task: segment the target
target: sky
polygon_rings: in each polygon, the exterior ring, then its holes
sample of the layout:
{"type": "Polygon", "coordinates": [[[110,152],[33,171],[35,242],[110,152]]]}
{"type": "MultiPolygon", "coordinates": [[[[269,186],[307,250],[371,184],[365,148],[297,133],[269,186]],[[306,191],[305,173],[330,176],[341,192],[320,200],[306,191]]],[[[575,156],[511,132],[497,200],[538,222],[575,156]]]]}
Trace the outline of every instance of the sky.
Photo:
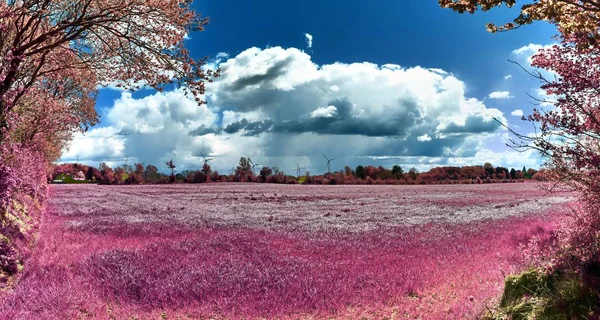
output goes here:
{"type": "Polygon", "coordinates": [[[504,8],[474,15],[460,14],[439,7],[436,1],[400,1],[384,0],[373,2],[346,0],[288,2],[271,0],[255,1],[207,0],[194,2],[195,9],[211,21],[204,32],[189,34],[186,44],[195,58],[209,57],[207,68],[221,68],[223,75],[207,86],[206,105],[199,106],[177,89],[160,93],[150,90],[131,93],[115,88],[100,89],[96,107],[102,122],[84,134],[77,134],[59,162],[78,162],[96,166],[101,162],[114,166],[136,162],[155,165],[166,172],[164,162],[173,159],[179,171],[200,169],[202,155],[213,158],[212,168],[225,174],[243,156],[250,157],[254,163],[278,167],[291,175],[299,164],[314,175],[326,171],[325,156],[338,159],[331,162],[332,171],[362,165],[415,167],[422,171],[434,166],[481,165],[485,162],[508,167],[539,167],[545,161],[532,151],[518,153],[505,145],[511,135],[494,117],[523,135],[532,132],[531,125],[520,119],[535,107],[528,96],[543,97],[539,84],[509,59],[529,68],[529,58],[541,47],[552,44],[556,30],[549,24],[539,23],[509,32],[494,34],[486,32],[485,23],[507,23],[519,13],[514,9],[504,8]]]}

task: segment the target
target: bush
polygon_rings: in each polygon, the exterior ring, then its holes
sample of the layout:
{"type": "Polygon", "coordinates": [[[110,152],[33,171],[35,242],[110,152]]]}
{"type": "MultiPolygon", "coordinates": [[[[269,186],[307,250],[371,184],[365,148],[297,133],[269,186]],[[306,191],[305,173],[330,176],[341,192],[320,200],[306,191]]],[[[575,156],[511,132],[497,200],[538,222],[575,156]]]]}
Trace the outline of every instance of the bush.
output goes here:
{"type": "Polygon", "coordinates": [[[27,258],[30,252],[30,248],[34,246],[40,220],[40,203],[44,201],[47,195],[47,184],[45,167],[42,155],[19,144],[6,143],[0,147],[0,289],[12,283],[13,277],[27,258]]]}
{"type": "Polygon", "coordinates": [[[15,249],[11,244],[9,239],[3,236],[0,240],[0,287],[6,286],[6,285],[10,280],[18,271],[19,260],[18,255],[15,249]]]}
{"type": "Polygon", "coordinates": [[[591,288],[584,285],[581,276],[575,273],[566,273],[562,271],[556,271],[549,273],[542,269],[537,268],[528,270],[520,274],[507,277],[503,294],[498,310],[488,312],[483,318],[488,319],[580,319],[597,318],[600,310],[598,288],[591,288]]]}

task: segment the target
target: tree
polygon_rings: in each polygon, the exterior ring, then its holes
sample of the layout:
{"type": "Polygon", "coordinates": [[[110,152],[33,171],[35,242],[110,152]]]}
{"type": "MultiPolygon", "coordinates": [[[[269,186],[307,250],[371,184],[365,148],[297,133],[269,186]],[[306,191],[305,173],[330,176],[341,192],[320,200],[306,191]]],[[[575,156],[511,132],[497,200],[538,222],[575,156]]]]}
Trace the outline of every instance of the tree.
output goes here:
{"type": "Polygon", "coordinates": [[[94,172],[93,167],[89,167],[86,173],[86,179],[91,181],[94,176],[94,172]]]}
{"type": "Polygon", "coordinates": [[[475,179],[480,178],[480,179],[485,177],[485,173],[484,168],[483,166],[468,166],[466,167],[462,167],[460,170],[460,174],[462,178],[467,179],[475,179]]]}
{"type": "Polygon", "coordinates": [[[211,167],[206,161],[203,165],[202,170],[206,178],[206,181],[204,182],[209,182],[210,180],[211,167]]]}
{"type": "Polygon", "coordinates": [[[355,170],[355,173],[357,177],[361,179],[365,179],[365,170],[363,166],[362,165],[358,165],[355,170]]]}
{"type": "Polygon", "coordinates": [[[511,168],[510,173],[511,180],[512,179],[516,179],[517,177],[517,171],[513,168],[511,168]]]}
{"type": "Polygon", "coordinates": [[[245,157],[241,157],[239,161],[238,165],[236,169],[236,176],[243,181],[244,178],[248,179],[249,181],[252,180],[252,176],[253,174],[252,170],[252,166],[249,160],[245,157]]]}
{"type": "Polygon", "coordinates": [[[204,83],[211,80],[212,72],[203,71],[204,60],[193,60],[183,45],[184,38],[189,32],[202,30],[209,20],[200,18],[191,8],[191,1],[185,0],[164,1],[160,0],[123,0],[119,1],[73,0],[31,0],[0,2],[0,93],[0,142],[4,137],[8,122],[8,116],[22,98],[33,88],[48,80],[60,80],[63,75],[83,70],[91,75],[88,79],[92,85],[108,85],[112,83],[130,89],[136,89],[144,85],[160,90],[172,83],[184,87],[201,103],[199,96],[204,92],[204,83]]]}
{"type": "Polygon", "coordinates": [[[392,175],[397,179],[399,179],[403,178],[404,173],[402,168],[400,166],[396,165],[394,165],[392,169],[392,175]]]}
{"type": "Polygon", "coordinates": [[[158,168],[155,166],[151,165],[147,165],[144,171],[144,179],[148,182],[156,182],[159,178],[158,168]]]}
{"type": "MultiPolygon", "coordinates": [[[[532,3],[524,4],[521,8],[520,14],[511,22],[506,23],[502,26],[498,26],[492,23],[487,24],[488,31],[494,32],[511,30],[538,21],[549,21],[557,26],[563,35],[567,36],[580,35],[584,35],[589,43],[596,43],[598,39],[597,27],[600,21],[600,16],[596,13],[600,12],[600,3],[594,0],[557,0],[551,1],[537,0],[532,3]]],[[[438,0],[440,6],[451,9],[457,12],[462,13],[467,12],[474,13],[478,10],[487,11],[504,4],[510,8],[516,4],[517,0],[438,0]]]]}
{"type": "Polygon", "coordinates": [[[141,177],[145,176],[144,175],[144,168],[143,164],[139,163],[137,163],[134,165],[135,171],[133,172],[137,174],[141,177]]]}
{"type": "Polygon", "coordinates": [[[114,170],[113,183],[116,184],[120,184],[124,182],[128,177],[128,175],[124,168],[121,165],[114,170]]]}
{"type": "Polygon", "coordinates": [[[98,169],[101,171],[104,171],[111,168],[104,162],[101,162],[99,165],[98,169]]]}
{"type": "Polygon", "coordinates": [[[483,167],[486,175],[491,176],[493,173],[494,175],[494,168],[492,164],[488,162],[486,162],[483,167]]]}
{"type": "Polygon", "coordinates": [[[81,70],[75,70],[75,72],[65,74],[58,80],[47,78],[31,88],[15,106],[12,113],[8,114],[8,121],[11,125],[10,130],[7,134],[11,141],[25,145],[43,155],[45,160],[49,162],[57,160],[71,138],[74,131],[85,132],[89,127],[98,123],[99,119],[94,107],[97,90],[94,83],[89,81],[90,75],[81,70]]]}
{"type": "Polygon", "coordinates": [[[102,184],[112,184],[114,180],[114,173],[113,171],[106,163],[102,162],[99,167],[100,173],[101,175],[99,183],[102,184]]]}
{"type": "Polygon", "coordinates": [[[272,175],[273,172],[272,169],[266,166],[263,166],[261,169],[259,174],[263,183],[265,183],[266,182],[268,177],[272,175]]]}
{"type": "Polygon", "coordinates": [[[417,176],[419,172],[415,167],[413,167],[409,170],[408,175],[411,178],[409,179],[416,180],[417,178],[417,176]]]}
{"type": "Polygon", "coordinates": [[[353,171],[349,166],[345,166],[344,170],[346,175],[349,176],[354,176],[354,172],[353,171]]]}
{"type": "Polygon", "coordinates": [[[144,181],[144,168],[143,164],[137,163],[133,167],[132,171],[127,174],[126,183],[131,184],[136,184],[143,183],[144,181]]]}

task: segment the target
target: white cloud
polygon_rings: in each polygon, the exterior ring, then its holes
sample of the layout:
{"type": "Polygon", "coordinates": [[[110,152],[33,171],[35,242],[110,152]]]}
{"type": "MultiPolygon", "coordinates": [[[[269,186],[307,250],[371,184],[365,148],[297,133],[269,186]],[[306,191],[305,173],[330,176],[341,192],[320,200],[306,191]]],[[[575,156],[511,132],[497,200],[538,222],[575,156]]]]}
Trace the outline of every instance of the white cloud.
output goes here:
{"type": "Polygon", "coordinates": [[[172,157],[175,153],[183,157],[191,157],[197,150],[209,148],[206,143],[197,137],[190,136],[189,131],[202,125],[211,125],[217,120],[217,116],[204,105],[199,107],[196,102],[186,97],[182,90],[154,94],[137,100],[128,92],[123,92],[120,98],[115,101],[104,120],[111,125],[90,130],[85,136],[77,134],[68,151],[62,158],[73,158],[73,155],[79,155],[81,159],[90,161],[92,163],[130,156],[133,161],[140,161],[159,165],[166,159],[172,157]]]}
{"type": "Polygon", "coordinates": [[[513,116],[518,117],[522,117],[524,114],[523,110],[517,109],[511,112],[512,117],[513,116]]]}
{"type": "Polygon", "coordinates": [[[528,168],[538,168],[543,165],[545,161],[539,154],[539,153],[533,150],[525,150],[524,152],[508,151],[494,151],[484,148],[477,151],[477,152],[472,158],[460,158],[460,157],[448,159],[449,165],[453,165],[462,166],[473,163],[482,164],[486,162],[489,162],[496,166],[505,166],[505,167],[518,169],[524,166],[528,168]]]}
{"type": "Polygon", "coordinates": [[[554,107],[556,101],[557,101],[558,97],[554,95],[547,94],[547,91],[543,89],[539,88],[538,88],[534,90],[537,96],[536,98],[540,100],[541,101],[534,101],[535,104],[539,104],[540,106],[549,107],[554,107]]]}
{"type": "Polygon", "coordinates": [[[313,118],[329,118],[334,116],[337,115],[337,109],[335,106],[331,105],[326,107],[321,107],[313,111],[312,111],[310,116],[313,118]]]}
{"type": "Polygon", "coordinates": [[[311,34],[307,33],[303,34],[305,35],[307,46],[307,48],[312,48],[313,42],[313,36],[311,34]]]}
{"type": "Polygon", "coordinates": [[[80,133],[74,135],[74,139],[72,140],[68,149],[63,151],[62,159],[74,159],[79,158],[86,161],[90,164],[96,166],[101,162],[112,162],[117,158],[123,157],[124,153],[124,137],[119,135],[119,130],[113,127],[105,127],[101,128],[94,128],[84,135],[80,133]]]}
{"type": "Polygon", "coordinates": [[[489,94],[488,98],[493,99],[507,99],[512,98],[509,91],[497,91],[489,94]]]}
{"type": "Polygon", "coordinates": [[[395,64],[385,64],[381,66],[383,67],[381,68],[385,69],[394,70],[399,70],[403,68],[399,65],[395,64]]]}
{"type": "Polygon", "coordinates": [[[106,128],[91,130],[85,138],[77,137],[65,159],[77,153],[96,163],[102,158],[129,156],[147,164],[153,163],[159,166],[163,161],[174,157],[179,169],[199,167],[198,152],[219,157],[212,165],[220,171],[227,170],[243,155],[251,156],[256,162],[279,166],[285,170],[300,158],[313,173],[323,172],[321,152],[325,151],[333,157],[342,157],[336,165],[359,165],[361,156],[392,156],[437,158],[462,157],[469,160],[482,148],[476,141],[495,136],[501,127],[494,119],[507,123],[500,110],[487,107],[483,101],[467,96],[465,83],[445,70],[367,63],[338,63],[319,65],[313,63],[309,55],[296,48],[273,47],[268,49],[250,48],[233,57],[221,53],[213,61],[213,66],[223,69],[223,75],[207,86],[208,109],[187,98],[179,90],[136,99],[124,92],[108,111],[106,128]],[[99,150],[85,149],[83,141],[94,136],[96,140],[90,141],[99,150]]]}
{"type": "Polygon", "coordinates": [[[511,74],[504,76],[504,79],[507,80],[513,77],[512,76],[511,74]]]}
{"type": "Polygon", "coordinates": [[[553,44],[548,45],[544,45],[531,43],[527,45],[514,50],[513,49],[513,54],[514,54],[519,57],[525,57],[527,62],[530,64],[532,63],[532,59],[533,55],[537,54],[541,49],[545,49],[549,48],[553,46],[553,44]]]}
{"type": "Polygon", "coordinates": [[[417,140],[421,142],[431,141],[432,140],[430,136],[427,134],[423,134],[425,135],[419,136],[418,135],[417,140]]]}

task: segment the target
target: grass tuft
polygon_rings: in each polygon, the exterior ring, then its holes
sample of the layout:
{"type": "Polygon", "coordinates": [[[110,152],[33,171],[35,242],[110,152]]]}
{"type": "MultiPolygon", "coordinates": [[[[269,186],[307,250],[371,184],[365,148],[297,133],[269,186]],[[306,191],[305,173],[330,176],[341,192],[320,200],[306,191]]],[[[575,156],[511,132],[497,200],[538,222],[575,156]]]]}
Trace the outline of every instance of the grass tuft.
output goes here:
{"type": "Polygon", "coordinates": [[[501,302],[498,308],[489,312],[483,319],[491,320],[510,319],[516,320],[543,319],[598,319],[600,307],[600,296],[597,288],[590,288],[585,286],[580,275],[573,272],[556,271],[551,274],[547,274],[542,269],[534,268],[517,275],[507,277],[501,302]]]}

